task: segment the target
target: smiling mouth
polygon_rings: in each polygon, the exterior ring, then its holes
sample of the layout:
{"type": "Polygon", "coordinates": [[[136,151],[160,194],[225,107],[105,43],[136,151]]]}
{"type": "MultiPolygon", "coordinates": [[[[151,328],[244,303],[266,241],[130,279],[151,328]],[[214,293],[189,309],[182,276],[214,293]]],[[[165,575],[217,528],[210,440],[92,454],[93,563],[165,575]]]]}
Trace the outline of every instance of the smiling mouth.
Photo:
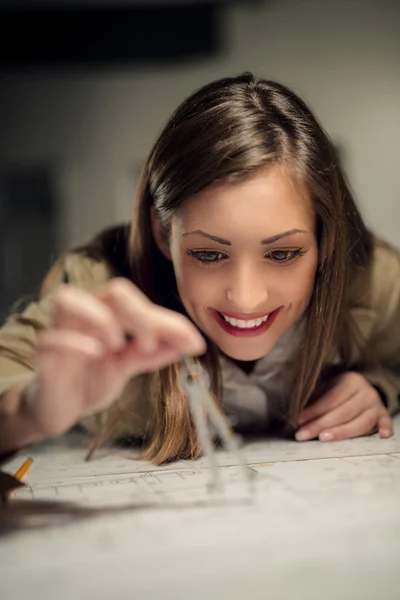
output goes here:
{"type": "Polygon", "coordinates": [[[269,313],[262,317],[261,318],[244,320],[230,317],[223,313],[219,313],[225,320],[228,323],[232,326],[242,329],[247,329],[256,328],[260,326],[267,321],[271,313],[269,313]]]}
{"type": "Polygon", "coordinates": [[[261,315],[257,315],[257,317],[252,319],[242,319],[211,309],[211,313],[219,325],[228,333],[235,336],[246,337],[251,337],[265,332],[273,323],[282,307],[280,307],[271,312],[261,315]]]}

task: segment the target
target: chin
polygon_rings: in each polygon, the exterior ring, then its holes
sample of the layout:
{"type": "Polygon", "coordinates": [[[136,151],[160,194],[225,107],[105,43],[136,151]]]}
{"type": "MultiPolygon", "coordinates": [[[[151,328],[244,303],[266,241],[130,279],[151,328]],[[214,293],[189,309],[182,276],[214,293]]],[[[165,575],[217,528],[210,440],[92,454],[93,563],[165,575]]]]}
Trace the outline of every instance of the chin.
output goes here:
{"type": "Polygon", "coordinates": [[[231,348],[233,347],[226,348],[222,345],[216,344],[223,353],[230,358],[240,361],[253,361],[258,360],[264,357],[272,350],[273,344],[267,347],[260,349],[249,348],[247,349],[242,347],[240,348],[231,348]]]}

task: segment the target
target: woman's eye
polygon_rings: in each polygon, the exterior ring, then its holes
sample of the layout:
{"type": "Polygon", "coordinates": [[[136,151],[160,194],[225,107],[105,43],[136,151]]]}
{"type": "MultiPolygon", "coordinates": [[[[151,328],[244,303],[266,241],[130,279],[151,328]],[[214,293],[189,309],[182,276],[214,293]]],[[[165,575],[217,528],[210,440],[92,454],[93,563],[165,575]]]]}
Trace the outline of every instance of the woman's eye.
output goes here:
{"type": "Polygon", "coordinates": [[[300,248],[295,250],[277,250],[269,252],[265,256],[266,258],[270,258],[277,262],[288,262],[299,256],[303,255],[304,253],[300,248]]]}
{"type": "Polygon", "coordinates": [[[187,250],[187,254],[200,262],[205,263],[213,263],[218,262],[228,257],[225,253],[217,251],[201,250],[187,250]]]}

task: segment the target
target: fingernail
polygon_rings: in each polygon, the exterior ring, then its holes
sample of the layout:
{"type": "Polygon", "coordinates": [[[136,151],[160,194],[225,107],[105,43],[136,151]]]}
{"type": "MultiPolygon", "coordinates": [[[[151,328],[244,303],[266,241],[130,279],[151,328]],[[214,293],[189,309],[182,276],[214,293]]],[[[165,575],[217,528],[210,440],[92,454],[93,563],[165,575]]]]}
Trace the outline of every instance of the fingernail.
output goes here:
{"type": "Polygon", "coordinates": [[[381,436],[384,437],[391,437],[392,433],[390,429],[382,429],[381,432],[381,436]]]}
{"type": "Polygon", "coordinates": [[[309,439],[310,437],[310,433],[308,430],[304,429],[296,432],[295,437],[297,441],[304,441],[309,439]]]}
{"type": "Polygon", "coordinates": [[[332,441],[334,437],[332,432],[326,431],[324,432],[322,432],[319,436],[319,440],[323,442],[325,442],[332,441]]]}

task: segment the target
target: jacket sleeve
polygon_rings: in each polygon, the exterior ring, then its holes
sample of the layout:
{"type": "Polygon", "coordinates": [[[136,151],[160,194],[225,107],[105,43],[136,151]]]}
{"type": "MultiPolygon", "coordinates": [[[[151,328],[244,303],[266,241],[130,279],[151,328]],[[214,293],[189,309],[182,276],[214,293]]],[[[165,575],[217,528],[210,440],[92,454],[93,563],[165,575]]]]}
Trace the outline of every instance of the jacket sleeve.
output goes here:
{"type": "Polygon", "coordinates": [[[52,295],[61,283],[69,282],[89,291],[94,289],[103,283],[110,276],[104,263],[96,262],[79,254],[66,254],[57,261],[48,274],[44,281],[39,299],[28,306],[23,312],[12,314],[6,321],[0,329],[0,403],[2,394],[15,385],[23,383],[31,377],[34,371],[35,349],[36,338],[39,331],[50,326],[51,316],[52,295]]]}
{"type": "Polygon", "coordinates": [[[375,326],[370,340],[371,350],[374,360],[374,366],[363,373],[367,380],[380,391],[384,398],[390,414],[394,414],[400,409],[400,258],[398,253],[384,244],[379,244],[375,249],[371,280],[371,307],[375,314],[375,326]]]}

